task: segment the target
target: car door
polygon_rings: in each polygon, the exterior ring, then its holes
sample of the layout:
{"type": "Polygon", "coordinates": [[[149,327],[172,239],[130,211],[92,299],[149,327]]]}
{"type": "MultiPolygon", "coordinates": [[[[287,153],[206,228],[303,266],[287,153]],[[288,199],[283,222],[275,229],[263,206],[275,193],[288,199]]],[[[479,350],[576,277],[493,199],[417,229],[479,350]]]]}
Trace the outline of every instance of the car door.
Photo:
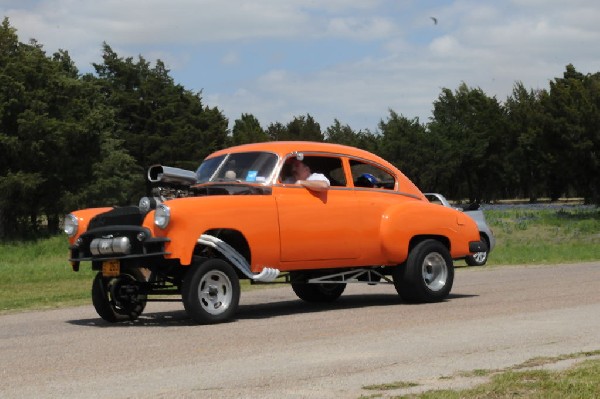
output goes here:
{"type": "Polygon", "coordinates": [[[312,191],[300,185],[294,184],[279,184],[273,191],[277,203],[280,227],[281,262],[315,261],[339,259],[356,259],[359,253],[357,232],[359,225],[355,220],[357,213],[357,205],[353,190],[347,186],[341,157],[304,154],[304,161],[311,169],[312,173],[321,173],[329,178],[331,185],[328,190],[320,192],[312,191]]]}

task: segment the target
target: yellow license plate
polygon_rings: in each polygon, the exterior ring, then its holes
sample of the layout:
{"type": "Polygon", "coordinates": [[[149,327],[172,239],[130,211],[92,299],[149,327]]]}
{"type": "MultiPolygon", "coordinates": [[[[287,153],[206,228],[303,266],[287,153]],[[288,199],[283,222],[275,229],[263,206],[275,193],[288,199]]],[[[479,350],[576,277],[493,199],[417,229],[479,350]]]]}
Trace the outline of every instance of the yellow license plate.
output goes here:
{"type": "Polygon", "coordinates": [[[117,276],[120,274],[120,262],[117,260],[111,260],[107,261],[102,262],[102,275],[106,277],[110,277],[117,276]]]}

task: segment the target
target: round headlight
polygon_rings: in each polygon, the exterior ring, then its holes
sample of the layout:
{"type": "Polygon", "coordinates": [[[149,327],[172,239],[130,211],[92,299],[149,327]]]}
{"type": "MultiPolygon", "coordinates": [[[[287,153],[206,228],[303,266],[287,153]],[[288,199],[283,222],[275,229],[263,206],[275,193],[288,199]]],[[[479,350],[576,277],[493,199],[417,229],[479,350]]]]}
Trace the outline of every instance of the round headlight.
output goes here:
{"type": "Polygon", "coordinates": [[[72,214],[69,214],[65,216],[64,223],[64,231],[69,237],[73,237],[77,233],[78,229],[78,221],[77,217],[72,214]]]}
{"type": "Polygon", "coordinates": [[[154,224],[158,227],[162,229],[166,228],[168,226],[170,219],[170,210],[168,206],[164,204],[159,204],[155,212],[154,219],[154,224]]]}

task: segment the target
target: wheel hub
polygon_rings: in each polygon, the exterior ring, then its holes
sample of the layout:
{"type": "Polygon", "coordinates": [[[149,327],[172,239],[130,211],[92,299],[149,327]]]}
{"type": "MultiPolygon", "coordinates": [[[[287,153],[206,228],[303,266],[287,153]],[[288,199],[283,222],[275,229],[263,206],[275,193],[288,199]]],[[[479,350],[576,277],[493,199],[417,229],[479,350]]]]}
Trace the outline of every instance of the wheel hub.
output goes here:
{"type": "Polygon", "coordinates": [[[422,266],[422,277],[427,287],[428,288],[433,291],[440,291],[446,284],[448,276],[448,267],[444,258],[442,255],[436,252],[432,252],[427,255],[424,260],[422,266]]]}
{"type": "Polygon", "coordinates": [[[226,274],[218,270],[213,270],[204,275],[201,280],[198,293],[201,306],[203,307],[206,312],[215,315],[219,314],[227,310],[233,299],[233,289],[231,281],[226,274]]]}
{"type": "Polygon", "coordinates": [[[127,309],[138,304],[139,288],[133,279],[132,279],[127,276],[112,279],[108,284],[111,299],[116,307],[124,309],[127,309]]]}
{"type": "Polygon", "coordinates": [[[208,295],[211,297],[216,297],[218,294],[218,288],[216,286],[212,285],[211,284],[208,288],[208,295]]]}

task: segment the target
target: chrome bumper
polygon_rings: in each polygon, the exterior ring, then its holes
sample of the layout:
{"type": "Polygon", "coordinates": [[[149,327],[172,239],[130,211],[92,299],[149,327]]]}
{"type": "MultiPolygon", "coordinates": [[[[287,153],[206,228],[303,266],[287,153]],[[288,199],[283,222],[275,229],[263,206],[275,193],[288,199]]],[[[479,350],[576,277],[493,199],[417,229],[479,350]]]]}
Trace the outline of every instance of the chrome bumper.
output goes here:
{"type": "Polygon", "coordinates": [[[90,253],[94,256],[119,255],[128,255],[131,251],[131,245],[130,241],[128,237],[118,237],[114,238],[96,238],[91,241],[90,246],[90,253]]]}

